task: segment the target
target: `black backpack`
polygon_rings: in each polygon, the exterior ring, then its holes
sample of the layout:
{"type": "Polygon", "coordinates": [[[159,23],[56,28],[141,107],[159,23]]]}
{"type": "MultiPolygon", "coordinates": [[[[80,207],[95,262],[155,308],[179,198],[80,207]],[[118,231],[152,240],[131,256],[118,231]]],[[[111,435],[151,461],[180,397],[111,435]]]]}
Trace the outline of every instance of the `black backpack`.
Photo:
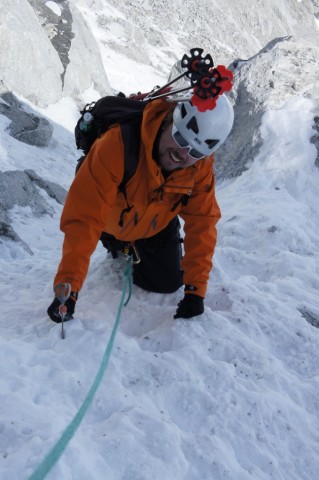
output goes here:
{"type": "Polygon", "coordinates": [[[82,164],[96,139],[98,138],[110,128],[116,124],[120,125],[124,148],[124,175],[119,190],[123,191],[128,180],[134,173],[136,169],[138,160],[140,145],[140,132],[143,113],[148,101],[139,100],[132,98],[128,98],[121,94],[114,96],[106,96],[93,103],[87,104],[81,112],[81,116],[76,125],[75,130],[75,139],[77,148],[82,150],[84,154],[78,161],[76,168],[76,174],[82,164]]]}

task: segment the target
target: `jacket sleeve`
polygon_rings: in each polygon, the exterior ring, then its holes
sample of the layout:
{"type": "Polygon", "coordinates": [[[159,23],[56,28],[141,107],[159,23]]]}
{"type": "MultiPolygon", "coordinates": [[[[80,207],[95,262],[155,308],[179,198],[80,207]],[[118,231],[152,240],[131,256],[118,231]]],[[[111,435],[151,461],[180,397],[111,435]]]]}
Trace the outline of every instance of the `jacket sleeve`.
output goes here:
{"type": "Polygon", "coordinates": [[[105,227],[107,217],[114,204],[118,186],[121,182],[124,173],[123,146],[119,128],[113,128],[96,141],[78,172],[69,190],[61,218],[60,227],[64,235],[62,258],[54,282],[54,286],[58,283],[70,283],[73,291],[80,291],[86,276],[91,256],[96,247],[102,231],[105,227]]]}
{"type": "Polygon", "coordinates": [[[215,195],[215,185],[213,169],[213,158],[208,158],[201,165],[199,161],[199,170],[196,176],[194,188],[187,204],[179,214],[184,221],[184,234],[185,232],[184,244],[185,254],[182,261],[182,267],[184,271],[184,284],[195,287],[195,290],[189,290],[185,287],[185,293],[194,293],[205,298],[210,272],[212,268],[212,259],[216,245],[217,235],[216,224],[221,216],[220,210],[215,195]]]}

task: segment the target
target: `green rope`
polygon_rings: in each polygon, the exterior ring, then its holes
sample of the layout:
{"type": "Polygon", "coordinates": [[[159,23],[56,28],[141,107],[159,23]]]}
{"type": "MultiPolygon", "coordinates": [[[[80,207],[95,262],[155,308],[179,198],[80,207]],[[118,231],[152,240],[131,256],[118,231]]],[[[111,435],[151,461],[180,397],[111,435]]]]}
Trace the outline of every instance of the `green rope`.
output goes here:
{"type": "Polygon", "coordinates": [[[68,444],[74,435],[87,411],[102,380],[104,374],[107,368],[121,316],[122,309],[124,305],[127,305],[131,295],[131,282],[132,262],[128,261],[127,266],[124,273],[125,277],[123,289],[118,311],[116,319],[112,330],[111,335],[103,356],[99,370],[88,393],[79,410],[69,425],[65,430],[58,441],[28,480],[42,480],[57,462],[68,444]],[[125,301],[127,287],[129,287],[129,298],[125,301]]]}

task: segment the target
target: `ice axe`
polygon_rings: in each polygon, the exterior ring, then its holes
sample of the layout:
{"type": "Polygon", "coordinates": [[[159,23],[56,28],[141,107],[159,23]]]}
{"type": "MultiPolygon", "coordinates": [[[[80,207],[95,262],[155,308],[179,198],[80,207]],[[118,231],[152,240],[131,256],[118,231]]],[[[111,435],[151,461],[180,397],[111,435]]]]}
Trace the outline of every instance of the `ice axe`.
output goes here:
{"type": "Polygon", "coordinates": [[[60,305],[58,310],[61,318],[61,324],[62,328],[61,333],[61,338],[65,340],[64,325],[64,319],[67,312],[67,308],[65,304],[65,303],[68,299],[70,297],[71,289],[71,285],[67,283],[60,283],[62,284],[57,284],[54,288],[55,295],[58,300],[60,301],[60,305]]]}

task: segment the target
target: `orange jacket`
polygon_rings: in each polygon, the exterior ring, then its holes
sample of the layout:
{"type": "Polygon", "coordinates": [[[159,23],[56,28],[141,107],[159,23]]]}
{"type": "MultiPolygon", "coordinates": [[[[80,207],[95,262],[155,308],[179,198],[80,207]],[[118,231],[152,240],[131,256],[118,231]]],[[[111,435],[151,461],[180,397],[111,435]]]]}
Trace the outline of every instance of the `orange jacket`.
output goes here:
{"type": "Polygon", "coordinates": [[[159,129],[170,107],[162,100],[157,100],[150,103],[144,110],[141,132],[141,146],[137,169],[125,187],[127,202],[124,196],[118,189],[124,175],[123,143],[119,125],[110,129],[94,143],[85,161],[78,172],[69,190],[61,218],[61,229],[65,234],[62,259],[53,283],[70,283],[74,292],[80,290],[87,274],[90,258],[96,247],[102,231],[106,231],[120,240],[129,241],[150,237],[162,230],[177,214],[183,219],[185,236],[184,243],[185,254],[182,261],[182,266],[184,273],[184,284],[198,287],[196,293],[204,298],[212,265],[212,258],[216,242],[216,224],[220,217],[220,212],[215,196],[213,168],[213,157],[208,157],[187,168],[173,171],[165,180],[160,168],[152,156],[153,146],[159,129]],[[118,225],[121,214],[127,207],[127,203],[133,208],[123,216],[123,226],[118,225]],[[180,201],[184,193],[190,197],[185,207],[180,201]]]}

